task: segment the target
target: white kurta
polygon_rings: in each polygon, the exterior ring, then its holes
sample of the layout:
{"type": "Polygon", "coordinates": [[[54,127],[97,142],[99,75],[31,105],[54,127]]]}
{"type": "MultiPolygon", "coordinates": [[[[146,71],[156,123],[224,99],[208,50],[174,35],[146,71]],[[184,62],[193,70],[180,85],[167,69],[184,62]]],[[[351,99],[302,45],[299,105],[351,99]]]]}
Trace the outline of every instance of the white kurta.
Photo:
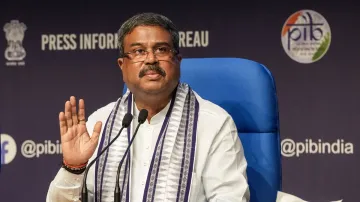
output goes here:
{"type": "MultiPolygon", "coordinates": [[[[250,197],[246,174],[247,163],[244,154],[243,148],[239,139],[236,127],[232,119],[227,112],[218,106],[202,98],[196,94],[199,104],[199,112],[197,134],[197,144],[194,168],[190,193],[190,202],[200,202],[207,201],[214,202],[218,201],[241,202],[248,202],[250,197]]],[[[131,148],[132,166],[130,184],[130,202],[141,202],[143,198],[143,193],[152,156],[159,133],[167,111],[169,107],[169,103],[164,109],[153,117],[150,122],[146,121],[140,128],[131,148]]],[[[46,202],[55,202],[78,201],[81,191],[83,175],[78,175],[72,174],[61,168],[50,185],[47,195],[46,202]]],[[[103,122],[103,130],[107,119],[116,102],[109,104],[93,113],[89,118],[87,122],[87,129],[91,133],[95,124],[98,120],[103,122]]],[[[93,195],[95,178],[95,165],[90,168],[87,178],[87,186],[89,194],[89,201],[93,202],[93,195]]],[[[137,115],[139,112],[136,107],[132,107],[134,118],[132,122],[132,129],[136,128],[137,124],[137,115]]],[[[89,162],[93,159],[97,153],[96,151],[89,162]]]]}

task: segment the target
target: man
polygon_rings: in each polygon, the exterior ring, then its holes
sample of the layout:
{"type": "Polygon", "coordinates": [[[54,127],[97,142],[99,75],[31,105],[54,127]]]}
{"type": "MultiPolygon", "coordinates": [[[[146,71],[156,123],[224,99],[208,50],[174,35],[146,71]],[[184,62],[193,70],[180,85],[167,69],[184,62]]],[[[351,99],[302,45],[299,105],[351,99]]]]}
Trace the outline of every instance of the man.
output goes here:
{"type": "Polygon", "coordinates": [[[144,13],[135,16],[126,21],[119,30],[119,41],[120,56],[118,62],[123,74],[123,79],[128,88],[127,92],[115,102],[99,109],[90,116],[85,125],[85,105],[83,100],[79,100],[78,110],[73,95],[65,104],[65,109],[59,116],[62,147],[64,164],[50,185],[47,196],[47,202],[79,201],[83,177],[83,171],[88,163],[114,138],[120,129],[123,116],[128,112],[135,115],[129,130],[123,130],[120,136],[89,170],[87,181],[88,195],[89,201],[113,201],[117,168],[120,161],[138,123],[137,118],[140,110],[144,109],[148,111],[147,121],[140,127],[120,175],[120,181],[124,201],[138,202],[143,201],[191,201],[195,202],[210,201],[222,201],[245,202],[249,201],[249,190],[246,174],[247,164],[234,122],[228,113],[217,105],[203,99],[186,84],[179,82],[181,56],[179,52],[179,38],[178,31],[172,22],[164,16],[152,13],[144,13]],[[93,131],[91,137],[87,131],[93,131]]]}

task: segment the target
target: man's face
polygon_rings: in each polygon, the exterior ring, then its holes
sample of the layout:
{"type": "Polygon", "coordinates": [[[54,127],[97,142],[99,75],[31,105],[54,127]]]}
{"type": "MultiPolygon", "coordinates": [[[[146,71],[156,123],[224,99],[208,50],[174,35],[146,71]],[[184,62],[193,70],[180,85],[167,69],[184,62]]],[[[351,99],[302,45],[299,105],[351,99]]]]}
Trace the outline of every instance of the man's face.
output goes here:
{"type": "Polygon", "coordinates": [[[180,76],[180,68],[181,56],[166,50],[173,50],[173,45],[171,35],[167,30],[157,26],[138,26],[124,38],[124,53],[129,53],[123,58],[119,58],[118,62],[123,74],[123,80],[131,91],[135,94],[139,92],[150,94],[169,93],[173,91],[177,84],[180,76]],[[163,54],[167,52],[169,54],[163,54]]]}

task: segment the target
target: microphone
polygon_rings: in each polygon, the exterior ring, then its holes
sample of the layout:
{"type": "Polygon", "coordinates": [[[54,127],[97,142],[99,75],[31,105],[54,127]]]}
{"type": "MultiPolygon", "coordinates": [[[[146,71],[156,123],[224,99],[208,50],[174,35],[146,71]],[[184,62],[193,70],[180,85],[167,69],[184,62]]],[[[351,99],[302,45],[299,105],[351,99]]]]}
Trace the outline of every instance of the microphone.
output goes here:
{"type": "Polygon", "coordinates": [[[120,135],[123,129],[128,127],[129,126],[131,122],[133,117],[131,113],[126,113],[122,121],[122,127],[115,138],[103,149],[97,157],[90,162],[86,169],[84,174],[82,191],[81,196],[81,201],[83,202],[87,202],[88,200],[88,195],[86,183],[87,176],[89,169],[99,158],[113,143],[120,135]]]}
{"type": "Polygon", "coordinates": [[[127,154],[137,133],[140,126],[140,125],[144,123],[147,118],[148,114],[148,112],[146,109],[142,109],[139,114],[138,121],[139,124],[137,126],[133,136],[119,164],[117,172],[115,189],[114,192],[114,202],[119,202],[121,201],[121,197],[120,196],[122,195],[120,190],[119,181],[119,177],[122,165],[127,154]]]}

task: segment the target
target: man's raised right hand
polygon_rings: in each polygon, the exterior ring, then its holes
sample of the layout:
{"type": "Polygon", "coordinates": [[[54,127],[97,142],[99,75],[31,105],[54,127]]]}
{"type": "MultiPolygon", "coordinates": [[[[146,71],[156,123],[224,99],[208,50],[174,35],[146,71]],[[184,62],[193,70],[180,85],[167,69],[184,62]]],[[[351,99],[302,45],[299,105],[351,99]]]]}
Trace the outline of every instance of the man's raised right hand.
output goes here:
{"type": "Polygon", "coordinates": [[[85,114],[85,105],[84,100],[80,99],[79,102],[79,108],[77,112],[76,99],[74,96],[70,96],[70,101],[65,102],[65,108],[64,112],[60,112],[59,116],[59,120],[61,139],[63,158],[67,165],[74,166],[81,165],[87,163],[93,154],[97,146],[98,141],[101,130],[102,124],[99,120],[95,125],[91,137],[90,137],[86,127],[85,114]]]}

